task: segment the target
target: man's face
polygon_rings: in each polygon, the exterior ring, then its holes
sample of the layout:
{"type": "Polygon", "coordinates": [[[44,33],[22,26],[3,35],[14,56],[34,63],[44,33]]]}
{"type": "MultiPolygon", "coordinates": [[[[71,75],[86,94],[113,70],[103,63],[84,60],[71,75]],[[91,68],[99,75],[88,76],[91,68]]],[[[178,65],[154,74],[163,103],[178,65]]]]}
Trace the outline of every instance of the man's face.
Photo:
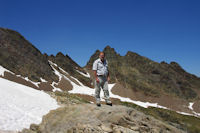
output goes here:
{"type": "Polygon", "coordinates": [[[100,53],[99,57],[103,62],[104,58],[104,53],[100,53]]]}

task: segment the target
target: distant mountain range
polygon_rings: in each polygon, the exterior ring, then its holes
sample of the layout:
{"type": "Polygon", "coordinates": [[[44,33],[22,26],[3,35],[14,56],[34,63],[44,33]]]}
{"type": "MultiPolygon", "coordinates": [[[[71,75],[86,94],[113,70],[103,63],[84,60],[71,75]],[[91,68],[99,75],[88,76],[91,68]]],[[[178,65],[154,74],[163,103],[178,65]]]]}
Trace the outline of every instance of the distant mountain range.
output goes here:
{"type": "MultiPolygon", "coordinates": [[[[174,62],[169,63],[163,62],[159,63],[133,52],[128,51],[126,55],[122,56],[109,46],[106,46],[103,51],[105,54],[108,61],[111,78],[110,82],[115,84],[111,91],[113,94],[136,101],[154,103],[172,110],[191,114],[200,113],[200,78],[185,71],[178,63],[174,62]],[[191,103],[191,108],[188,107],[191,103]]],[[[52,91],[58,90],[69,91],[73,89],[73,84],[81,85],[93,89],[93,76],[92,67],[93,63],[98,57],[100,51],[96,50],[89,60],[86,66],[81,67],[67,55],[60,52],[58,52],[56,56],[43,54],[21,35],[17,32],[9,29],[0,28],[0,67],[7,69],[1,77],[39,90],[52,91]],[[63,79],[62,75],[67,76],[63,79]]],[[[94,97],[79,94],[80,97],[94,101],[94,97]]],[[[113,98],[114,102],[117,99],[113,98]]]]}

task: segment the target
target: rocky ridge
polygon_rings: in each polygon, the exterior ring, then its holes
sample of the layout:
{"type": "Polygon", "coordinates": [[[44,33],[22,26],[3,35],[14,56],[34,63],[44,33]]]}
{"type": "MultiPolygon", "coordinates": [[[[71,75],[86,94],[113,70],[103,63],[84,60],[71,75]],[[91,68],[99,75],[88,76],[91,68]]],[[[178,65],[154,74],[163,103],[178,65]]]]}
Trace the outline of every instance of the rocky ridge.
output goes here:
{"type": "MultiPolygon", "coordinates": [[[[129,50],[125,56],[122,56],[115,51],[113,47],[108,46],[104,48],[103,52],[105,52],[106,58],[109,63],[109,68],[111,76],[111,82],[119,82],[125,88],[130,88],[135,91],[141,91],[147,96],[154,97],[158,97],[164,93],[167,94],[173,95],[177,97],[189,100],[190,99],[198,99],[199,97],[197,93],[200,89],[200,79],[194,75],[188,73],[183,69],[181,67],[178,63],[172,62],[168,64],[164,62],[158,63],[147,58],[139,55],[136,53],[130,51],[129,50]]],[[[92,56],[85,67],[89,70],[91,70],[94,60],[97,59],[100,51],[98,49],[92,56]]]]}
{"type": "Polygon", "coordinates": [[[30,80],[38,82],[41,81],[40,78],[47,79],[45,80],[52,81],[57,81],[58,79],[54,74],[50,66],[49,65],[48,61],[43,54],[28,41],[21,35],[17,32],[15,31],[3,28],[0,28],[0,64],[4,67],[13,72],[17,75],[21,75],[24,77],[28,77],[30,80]]]}

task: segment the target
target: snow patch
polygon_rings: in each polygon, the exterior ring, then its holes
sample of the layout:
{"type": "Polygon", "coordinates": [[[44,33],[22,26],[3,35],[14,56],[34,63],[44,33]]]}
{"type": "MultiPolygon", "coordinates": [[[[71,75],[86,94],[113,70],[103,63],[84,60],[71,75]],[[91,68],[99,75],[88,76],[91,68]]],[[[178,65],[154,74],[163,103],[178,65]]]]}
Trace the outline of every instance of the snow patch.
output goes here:
{"type": "Polygon", "coordinates": [[[39,86],[40,82],[35,82],[29,79],[27,78],[29,77],[25,77],[25,78],[19,75],[19,76],[29,82],[30,82],[39,88],[39,86]]]}
{"type": "Polygon", "coordinates": [[[196,115],[194,116],[200,117],[200,113],[194,112],[194,111],[192,112],[196,115]]]}
{"type": "Polygon", "coordinates": [[[110,97],[119,99],[124,102],[128,102],[133,103],[142,107],[146,108],[150,107],[148,106],[160,108],[167,109],[166,107],[158,105],[158,103],[154,103],[144,102],[132,100],[129,98],[122,97],[118,95],[113,94],[111,90],[112,90],[112,89],[115,84],[109,84],[108,87],[109,85],[109,89],[110,97]]]}
{"type": "Polygon", "coordinates": [[[42,91],[37,90],[27,86],[13,82],[10,81],[2,78],[0,78],[0,85],[1,83],[0,90],[0,119],[0,129],[3,130],[10,130],[19,131],[23,129],[24,128],[29,128],[30,124],[35,123],[35,124],[39,124],[42,120],[42,116],[48,113],[50,110],[55,109],[59,107],[55,99],[51,98],[49,95],[42,91]]]}
{"type": "Polygon", "coordinates": [[[88,78],[90,78],[90,75],[87,71],[87,74],[84,73],[78,70],[75,70],[78,72],[82,75],[88,78]]]}
{"type": "Polygon", "coordinates": [[[4,72],[7,71],[5,72],[9,72],[13,74],[15,73],[12,72],[0,65],[0,76],[4,76],[4,72]]]}
{"type": "Polygon", "coordinates": [[[192,110],[193,110],[193,107],[192,107],[194,103],[190,102],[188,108],[192,110]]]}
{"type": "Polygon", "coordinates": [[[193,104],[195,103],[191,102],[190,101],[188,108],[191,109],[194,115],[192,116],[195,116],[200,117],[200,113],[195,112],[193,109],[193,104]]]}
{"type": "Polygon", "coordinates": [[[40,78],[41,82],[49,82],[45,80],[46,79],[40,78]]]}
{"type": "Polygon", "coordinates": [[[76,84],[66,77],[64,78],[66,79],[72,84],[73,88],[72,90],[68,91],[69,93],[82,94],[87,95],[94,96],[94,94],[95,90],[86,86],[80,85],[82,86],[80,86],[76,84]]]}
{"type": "Polygon", "coordinates": [[[70,74],[64,70],[60,67],[58,68],[64,73],[68,75],[70,74]]]}
{"type": "Polygon", "coordinates": [[[194,116],[194,114],[187,113],[178,111],[176,111],[177,113],[190,116],[194,116]]]}
{"type": "Polygon", "coordinates": [[[57,64],[53,63],[54,62],[49,61],[50,66],[51,66],[54,71],[54,72],[59,78],[59,79],[58,83],[57,83],[53,81],[51,85],[54,89],[53,88],[53,92],[58,91],[63,91],[59,88],[55,87],[55,85],[59,85],[57,84],[61,81],[62,75],[59,73],[61,72],[59,72],[55,69],[53,65],[55,65],[57,68],[57,64]]]}

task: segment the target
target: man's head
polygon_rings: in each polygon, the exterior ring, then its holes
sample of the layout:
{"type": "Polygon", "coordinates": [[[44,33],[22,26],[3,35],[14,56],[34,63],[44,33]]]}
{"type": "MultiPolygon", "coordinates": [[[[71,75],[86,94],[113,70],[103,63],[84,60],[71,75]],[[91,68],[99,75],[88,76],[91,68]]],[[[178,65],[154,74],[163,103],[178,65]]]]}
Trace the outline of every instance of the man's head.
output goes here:
{"type": "Polygon", "coordinates": [[[104,60],[105,54],[103,53],[105,52],[100,52],[99,57],[103,62],[104,60]]]}

